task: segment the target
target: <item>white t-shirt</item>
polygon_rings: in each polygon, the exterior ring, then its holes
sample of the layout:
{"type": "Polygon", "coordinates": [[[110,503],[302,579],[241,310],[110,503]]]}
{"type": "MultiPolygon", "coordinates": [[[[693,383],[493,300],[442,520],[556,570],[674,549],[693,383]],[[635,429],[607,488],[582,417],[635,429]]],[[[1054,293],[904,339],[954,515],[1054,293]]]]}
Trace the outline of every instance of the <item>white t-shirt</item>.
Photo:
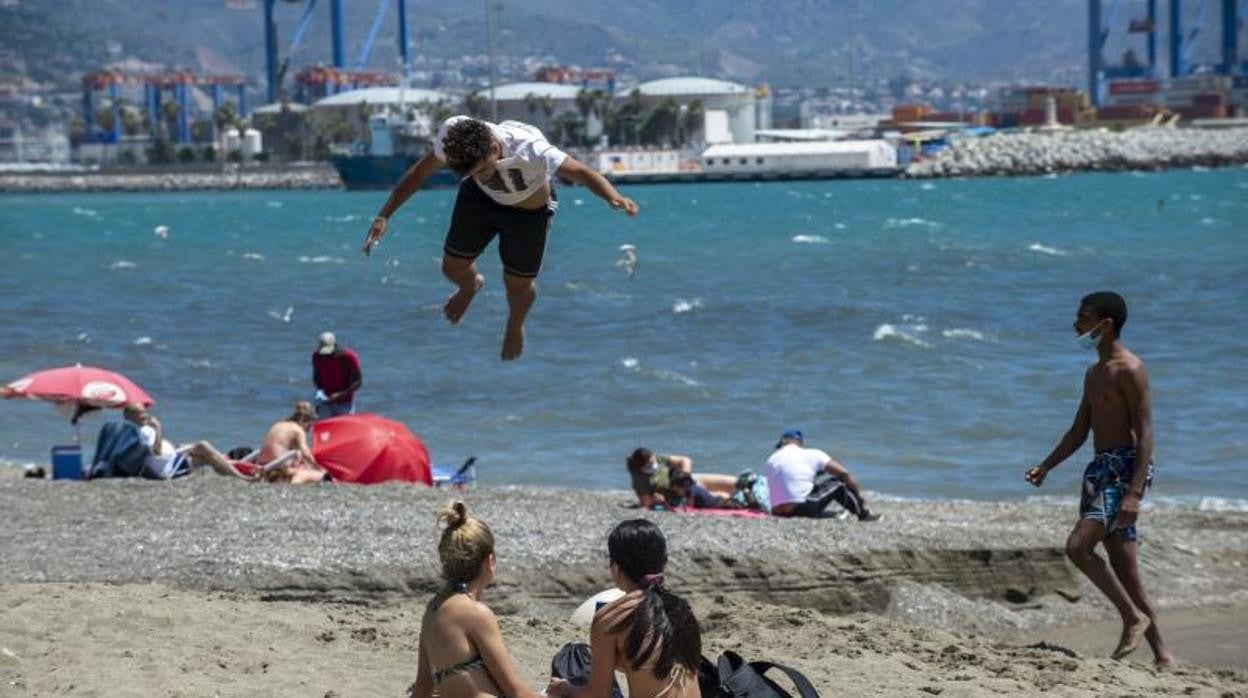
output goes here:
{"type": "MultiPolygon", "coordinates": [[[[483,183],[474,179],[479,187],[496,202],[505,205],[515,205],[523,201],[549,182],[568,156],[549,142],[538,128],[518,121],[506,121],[496,124],[483,121],[502,145],[502,159],[498,162],[495,176],[483,183]]],[[[461,115],[448,118],[442,123],[434,140],[434,153],[441,161],[446,162],[444,143],[448,129],[456,123],[471,117],[461,115]]]]}
{"type": "Polygon", "coordinates": [[[796,444],[790,443],[775,451],[766,461],[765,470],[772,507],[788,503],[796,503],[804,501],[813,488],[813,482],[815,477],[832,458],[827,453],[821,450],[802,447],[796,444]]]}
{"type": "Polygon", "coordinates": [[[161,439],[161,454],[155,454],[156,434],[156,429],[148,424],[139,429],[141,440],[152,451],[145,457],[145,466],[150,473],[162,477],[169,477],[172,470],[180,454],[172,443],[165,439],[161,439]]]}

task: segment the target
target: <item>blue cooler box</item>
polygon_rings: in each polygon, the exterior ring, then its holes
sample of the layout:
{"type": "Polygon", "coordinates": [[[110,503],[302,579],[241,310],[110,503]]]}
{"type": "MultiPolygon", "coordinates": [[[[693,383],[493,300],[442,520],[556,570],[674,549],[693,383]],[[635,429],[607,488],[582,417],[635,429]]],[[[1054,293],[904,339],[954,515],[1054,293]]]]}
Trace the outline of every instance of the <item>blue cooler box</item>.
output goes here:
{"type": "Polygon", "coordinates": [[[57,479],[82,480],[83,474],[81,446],[75,445],[67,445],[65,446],[53,446],[51,450],[52,466],[52,478],[57,479]]]}

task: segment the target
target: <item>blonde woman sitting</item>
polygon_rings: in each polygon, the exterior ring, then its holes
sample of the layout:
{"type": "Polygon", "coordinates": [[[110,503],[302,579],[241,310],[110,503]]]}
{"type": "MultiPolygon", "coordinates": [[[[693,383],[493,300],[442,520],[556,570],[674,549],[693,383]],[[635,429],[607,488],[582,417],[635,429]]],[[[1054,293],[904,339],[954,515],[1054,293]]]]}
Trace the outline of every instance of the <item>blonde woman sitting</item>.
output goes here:
{"type": "Polygon", "coordinates": [[[464,502],[456,501],[438,516],[445,524],[438,547],[445,587],[429,602],[421,624],[416,682],[408,689],[408,695],[415,698],[430,698],[436,694],[440,698],[476,698],[486,696],[507,696],[511,698],[539,698],[539,694],[523,685],[503,641],[495,614],[482,602],[483,590],[495,580],[494,538],[490,529],[484,522],[469,516],[464,502]]]}

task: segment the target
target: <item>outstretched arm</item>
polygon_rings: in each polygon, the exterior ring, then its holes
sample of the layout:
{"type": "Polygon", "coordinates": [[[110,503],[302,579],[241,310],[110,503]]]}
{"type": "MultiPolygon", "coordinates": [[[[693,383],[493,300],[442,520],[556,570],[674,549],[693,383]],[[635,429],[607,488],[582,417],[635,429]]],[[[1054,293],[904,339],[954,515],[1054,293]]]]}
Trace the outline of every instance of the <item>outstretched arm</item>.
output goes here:
{"type": "Polygon", "coordinates": [[[428,178],[445,164],[432,153],[428,153],[405,173],[382,206],[369,229],[362,251],[367,255],[371,252],[371,248],[378,244],[385,233],[390,216],[420,189],[428,178]]]}
{"type": "Polygon", "coordinates": [[[1135,523],[1153,455],[1153,432],[1151,416],[1151,400],[1149,394],[1148,376],[1145,367],[1141,366],[1126,373],[1122,380],[1122,389],[1128,414],[1136,440],[1136,465],[1128,491],[1121,501],[1116,527],[1123,528],[1135,523]]]}
{"type": "Polygon", "coordinates": [[[574,158],[568,156],[558,168],[557,173],[560,177],[587,187],[591,192],[608,203],[613,209],[625,211],[629,216],[635,216],[639,210],[637,204],[630,199],[621,195],[610,182],[601,175],[574,158]]]}
{"type": "Polygon", "coordinates": [[[1024,478],[1032,484],[1038,487],[1042,484],[1048,472],[1065,460],[1079,449],[1085,442],[1090,431],[1091,419],[1091,410],[1085,393],[1081,400],[1073,422],[1071,426],[1051,452],[1040,464],[1028,470],[1024,478]]]}

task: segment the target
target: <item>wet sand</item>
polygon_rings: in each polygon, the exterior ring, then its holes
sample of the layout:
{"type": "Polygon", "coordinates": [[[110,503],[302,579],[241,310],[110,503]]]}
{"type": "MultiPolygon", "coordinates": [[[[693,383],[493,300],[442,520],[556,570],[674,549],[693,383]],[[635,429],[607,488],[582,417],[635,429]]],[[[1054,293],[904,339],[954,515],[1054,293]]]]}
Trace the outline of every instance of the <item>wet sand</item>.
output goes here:
{"type": "MultiPolygon", "coordinates": [[[[398,695],[413,678],[419,617],[436,580],[434,513],[451,494],[406,486],[264,486],[199,475],[183,482],[45,482],[0,475],[0,504],[7,526],[0,548],[0,695],[398,695]]],[[[1247,514],[1179,511],[1146,511],[1141,531],[1143,571],[1182,664],[1175,673],[1154,673],[1147,648],[1121,663],[1106,659],[1117,634],[1104,601],[1067,565],[1060,552],[1075,509],[1036,503],[881,502],[882,522],[750,520],[654,513],[671,542],[670,586],[691,599],[704,628],[706,655],[732,648],[748,658],[783,660],[806,673],[824,695],[1054,693],[1058,695],[1149,694],[1248,695],[1248,647],[1247,514]]],[[[521,672],[534,687],[544,686],[551,655],[565,642],[586,637],[565,619],[580,600],[609,585],[603,563],[604,536],[614,523],[639,513],[624,507],[628,493],[508,488],[463,493],[471,509],[491,524],[499,540],[499,583],[488,592],[521,672]]]]}

